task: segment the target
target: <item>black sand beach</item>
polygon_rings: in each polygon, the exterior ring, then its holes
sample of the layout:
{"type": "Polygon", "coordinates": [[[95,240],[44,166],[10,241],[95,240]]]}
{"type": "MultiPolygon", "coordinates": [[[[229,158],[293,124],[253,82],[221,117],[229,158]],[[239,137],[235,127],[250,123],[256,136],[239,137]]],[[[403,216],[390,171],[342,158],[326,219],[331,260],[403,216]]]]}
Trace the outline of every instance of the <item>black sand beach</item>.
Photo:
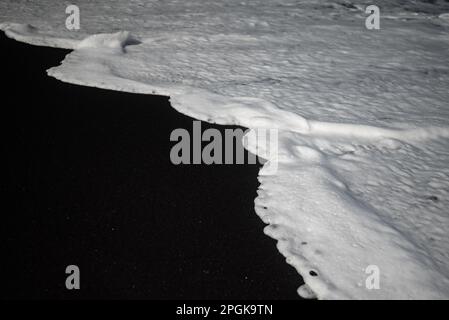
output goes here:
{"type": "MultiPolygon", "coordinates": [[[[300,277],[275,248],[275,241],[263,234],[264,225],[254,211],[253,201],[256,196],[258,165],[193,165],[175,166],[170,161],[170,133],[177,127],[191,131],[193,119],[176,112],[165,97],[122,93],[66,84],[47,76],[45,70],[58,64],[69,51],[27,45],[8,39],[2,34],[0,38],[2,61],[2,89],[3,155],[6,163],[2,187],[8,201],[2,207],[1,240],[3,249],[1,265],[2,283],[1,298],[49,298],[226,299],[299,299],[296,290],[301,283],[300,277]],[[81,289],[68,291],[65,287],[65,267],[72,264],[78,265],[81,272],[81,289]]],[[[202,123],[203,128],[226,128],[202,123]]]]}

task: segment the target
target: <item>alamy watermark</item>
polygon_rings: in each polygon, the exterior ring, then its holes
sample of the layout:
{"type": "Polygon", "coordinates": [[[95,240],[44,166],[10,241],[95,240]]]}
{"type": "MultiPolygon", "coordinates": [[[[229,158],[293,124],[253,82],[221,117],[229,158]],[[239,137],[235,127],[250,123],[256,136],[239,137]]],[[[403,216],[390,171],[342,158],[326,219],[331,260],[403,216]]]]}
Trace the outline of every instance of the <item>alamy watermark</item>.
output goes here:
{"type": "Polygon", "coordinates": [[[380,270],[378,266],[376,265],[370,265],[366,267],[365,272],[365,273],[369,275],[366,277],[365,284],[366,289],[371,290],[375,289],[376,290],[380,289],[380,270]]]}
{"type": "Polygon", "coordinates": [[[80,289],[80,270],[78,266],[74,265],[70,265],[66,267],[65,273],[69,275],[66,279],[65,284],[65,285],[68,290],[79,289],[80,289]]]}
{"type": "Polygon", "coordinates": [[[365,13],[370,15],[365,19],[365,27],[369,30],[379,30],[380,28],[380,10],[378,6],[374,5],[370,5],[366,7],[365,12],[365,13]]]}
{"type": "Polygon", "coordinates": [[[70,30],[79,30],[80,28],[80,10],[78,6],[74,5],[69,5],[68,7],[67,5],[65,12],[69,15],[66,19],[65,24],[67,29],[70,30]]]}
{"type": "Polygon", "coordinates": [[[185,164],[256,164],[259,160],[260,164],[264,164],[264,174],[272,174],[276,173],[278,165],[278,129],[251,129],[243,130],[239,128],[235,129],[224,129],[224,136],[220,130],[211,127],[203,131],[201,128],[201,121],[193,121],[193,126],[192,133],[185,129],[181,128],[173,130],[170,136],[170,141],[177,143],[171,147],[170,154],[170,160],[174,165],[185,164]],[[245,146],[251,151],[245,156],[245,146]]]}

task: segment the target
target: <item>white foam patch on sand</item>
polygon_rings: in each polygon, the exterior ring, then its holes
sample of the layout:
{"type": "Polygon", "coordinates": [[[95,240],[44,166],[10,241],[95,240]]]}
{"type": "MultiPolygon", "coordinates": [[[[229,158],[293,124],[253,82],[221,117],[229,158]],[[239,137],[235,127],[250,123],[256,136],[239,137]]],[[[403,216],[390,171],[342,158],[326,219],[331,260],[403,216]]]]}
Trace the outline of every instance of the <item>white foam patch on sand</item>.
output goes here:
{"type": "MultiPolygon", "coordinates": [[[[183,113],[202,120],[220,124],[235,124],[250,128],[279,128],[279,153],[276,158],[278,169],[275,175],[268,171],[267,163],[260,171],[259,179],[261,183],[255,203],[256,212],[267,225],[264,233],[278,240],[277,248],[303,277],[307,285],[297,289],[301,296],[325,299],[449,298],[449,107],[449,28],[445,16],[448,5],[442,2],[432,6],[425,2],[399,3],[380,1],[385,18],[379,32],[364,30],[363,3],[303,1],[299,2],[285,0],[268,3],[261,1],[189,1],[134,1],[130,3],[97,1],[95,6],[83,3],[80,10],[89,12],[83,18],[81,33],[71,34],[61,28],[59,19],[36,16],[34,12],[20,10],[12,3],[1,10],[0,19],[22,23],[0,25],[8,36],[27,43],[77,49],[64,59],[62,65],[48,70],[49,75],[66,82],[121,91],[170,96],[172,106],[183,113]],[[380,290],[370,290],[365,287],[366,267],[376,265],[380,271],[380,290]]],[[[252,152],[266,155],[256,141],[249,139],[246,146],[252,152]]],[[[59,17],[55,8],[40,0],[52,17],[59,17]]]]}
{"type": "Polygon", "coordinates": [[[35,27],[29,24],[7,23],[0,23],[0,30],[3,30],[8,37],[22,42],[34,45],[41,46],[55,47],[58,48],[74,49],[79,41],[70,39],[58,38],[50,36],[44,33],[35,27]]]}

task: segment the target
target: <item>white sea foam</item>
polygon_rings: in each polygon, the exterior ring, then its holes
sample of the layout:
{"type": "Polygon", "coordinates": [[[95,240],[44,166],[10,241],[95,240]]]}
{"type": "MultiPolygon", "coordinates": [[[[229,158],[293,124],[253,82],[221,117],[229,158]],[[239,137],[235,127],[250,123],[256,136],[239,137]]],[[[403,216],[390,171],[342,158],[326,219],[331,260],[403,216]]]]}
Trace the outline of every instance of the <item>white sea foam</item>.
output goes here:
{"type": "MultiPolygon", "coordinates": [[[[324,299],[449,298],[449,141],[449,28],[445,14],[449,9],[448,3],[378,1],[384,18],[379,31],[364,30],[364,0],[355,5],[347,1],[225,1],[123,1],[98,1],[81,5],[81,31],[72,33],[62,28],[64,7],[50,1],[28,2],[26,10],[14,2],[1,2],[0,20],[16,22],[0,24],[9,37],[33,44],[77,49],[66,57],[61,66],[49,69],[49,75],[66,82],[123,91],[170,96],[171,105],[181,112],[201,120],[222,124],[234,124],[252,128],[279,128],[278,173],[265,175],[266,166],[260,170],[259,179],[261,183],[255,203],[256,212],[267,225],[264,233],[278,240],[277,248],[303,277],[307,285],[298,289],[299,295],[324,299]],[[368,290],[365,285],[368,265],[378,265],[380,273],[380,289],[368,290]]],[[[258,146],[249,138],[246,147],[256,153],[258,146]]]]}

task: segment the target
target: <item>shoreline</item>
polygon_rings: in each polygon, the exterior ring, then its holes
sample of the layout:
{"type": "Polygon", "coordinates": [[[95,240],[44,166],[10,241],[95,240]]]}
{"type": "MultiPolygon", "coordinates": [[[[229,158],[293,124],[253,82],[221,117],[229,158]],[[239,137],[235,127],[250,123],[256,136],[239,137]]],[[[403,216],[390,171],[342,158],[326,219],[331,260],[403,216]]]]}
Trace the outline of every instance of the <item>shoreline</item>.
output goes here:
{"type": "MultiPolygon", "coordinates": [[[[6,242],[9,257],[4,274],[8,276],[6,288],[10,298],[132,298],[155,299],[300,299],[295,290],[302,284],[300,277],[276,249],[274,240],[262,233],[264,225],[254,211],[254,200],[256,196],[258,165],[172,166],[169,160],[169,133],[176,128],[191,128],[193,119],[176,112],[165,97],[126,93],[73,85],[61,82],[47,76],[44,70],[57,65],[70,50],[31,46],[8,39],[2,33],[1,38],[8,62],[7,73],[10,83],[7,92],[9,127],[8,144],[9,180],[13,213],[8,214],[6,242]],[[81,290],[73,292],[64,289],[65,266],[78,263],[81,271],[81,290]]],[[[235,126],[220,126],[202,122],[203,128],[216,128],[221,131],[235,126]]]]}

